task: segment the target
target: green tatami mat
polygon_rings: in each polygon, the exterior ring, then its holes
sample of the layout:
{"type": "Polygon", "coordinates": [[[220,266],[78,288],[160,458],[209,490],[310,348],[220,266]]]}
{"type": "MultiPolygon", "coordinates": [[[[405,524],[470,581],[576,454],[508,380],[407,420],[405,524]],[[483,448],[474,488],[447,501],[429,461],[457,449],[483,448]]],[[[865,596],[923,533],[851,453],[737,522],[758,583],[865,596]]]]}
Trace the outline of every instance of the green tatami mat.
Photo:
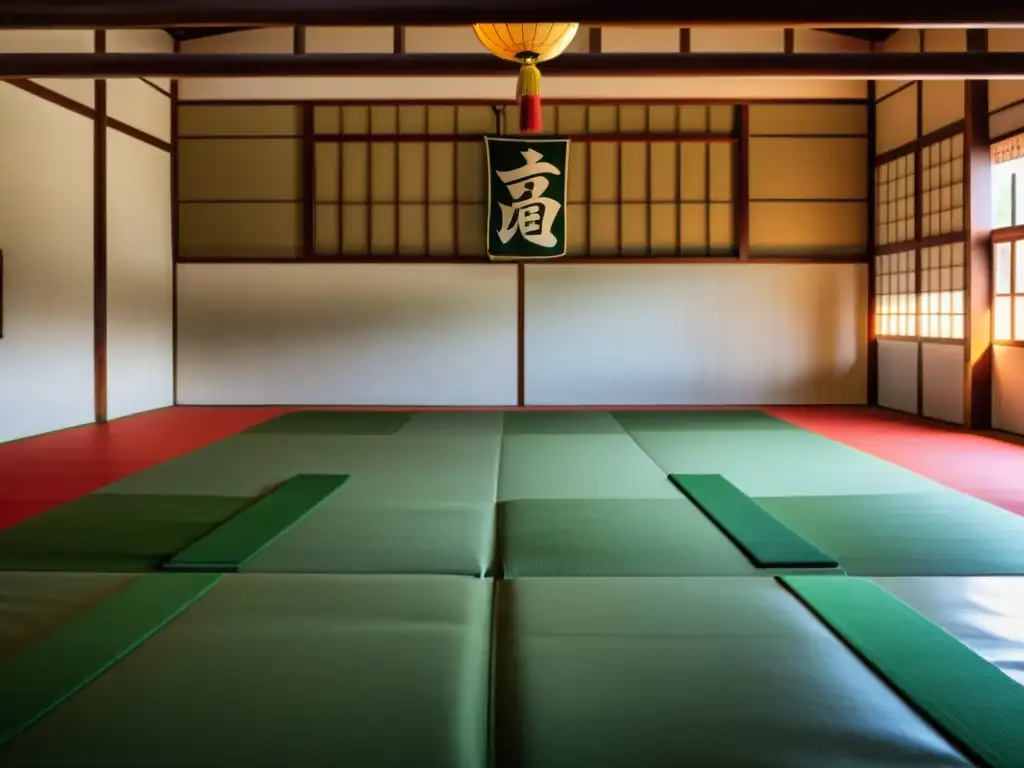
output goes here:
{"type": "Polygon", "coordinates": [[[897,466],[810,432],[787,425],[778,429],[699,430],[674,432],[664,431],[629,431],[634,440],[666,473],[693,474],[719,474],[727,477],[752,496],[836,495],[862,493],[867,489],[880,493],[926,492],[942,488],[940,484],[897,466]]]}
{"type": "Polygon", "coordinates": [[[1024,519],[978,499],[947,489],[938,492],[830,496],[758,497],[757,501],[785,524],[836,558],[848,573],[861,576],[1024,575],[1024,519]]]}
{"type": "MultiPolygon", "coordinates": [[[[441,574],[481,576],[492,569],[494,534],[494,503],[488,502],[475,504],[435,502],[381,503],[353,501],[347,491],[325,502],[298,525],[248,562],[242,569],[247,572],[441,574]]],[[[399,474],[394,482],[402,482],[399,474]]]]}
{"type": "Polygon", "coordinates": [[[487,580],[439,576],[426,577],[229,574],[200,601],[95,682],[0,750],[0,765],[41,768],[131,767],[141,768],[480,768],[487,765],[488,701],[492,583],[487,580]]]}
{"type": "Polygon", "coordinates": [[[239,435],[143,471],[104,488],[103,493],[206,494],[253,497],[297,474],[350,474],[353,479],[345,489],[346,495],[356,495],[367,501],[394,502],[438,501],[471,502],[494,501],[501,441],[500,431],[452,430],[409,434],[403,433],[389,436],[319,435],[239,435]]]}
{"type": "Polygon", "coordinates": [[[150,574],[140,578],[0,664],[0,745],[7,743],[25,729],[74,695],[130,653],[204,594],[217,582],[219,576],[206,574],[150,574]]]}
{"type": "Polygon", "coordinates": [[[678,493],[655,463],[625,434],[566,435],[562,434],[513,434],[503,436],[497,500],[606,498],[621,499],[661,498],[678,498],[678,493]]]}
{"type": "Polygon", "coordinates": [[[839,563],[782,523],[766,510],[720,475],[688,475],[674,474],[669,477],[683,493],[711,518],[736,545],[759,567],[816,567],[821,568],[838,567],[839,563]]]}
{"type": "Polygon", "coordinates": [[[847,577],[813,577],[788,576],[779,578],[870,665],[948,735],[991,768],[1019,768],[1024,762],[1024,688],[949,634],[869,580],[847,577]]]}
{"type": "Polygon", "coordinates": [[[251,499],[211,496],[174,496],[94,493],[30,519],[0,532],[0,570],[21,570],[124,572],[155,570],[169,558],[202,537],[250,503],[251,499]]]}
{"type": "Polygon", "coordinates": [[[736,547],[688,499],[599,499],[523,500],[504,502],[498,506],[499,548],[503,578],[546,576],[658,576],[754,575],[758,572],[736,547]]]}
{"type": "Polygon", "coordinates": [[[656,411],[644,410],[622,411],[613,411],[611,415],[625,428],[631,432],[738,431],[751,430],[763,431],[798,430],[797,426],[755,409],[695,409],[656,411]]]}
{"type": "Polygon", "coordinates": [[[972,765],[779,584],[769,578],[590,578],[519,579],[499,583],[494,694],[495,745],[499,768],[933,768],[972,765]]]}
{"type": "Polygon", "coordinates": [[[165,564],[164,568],[177,571],[204,570],[236,570],[302,519],[326,498],[346,482],[348,475],[298,475],[286,481],[201,539],[177,554],[165,564]]]}
{"type": "Polygon", "coordinates": [[[871,580],[941,627],[1024,687],[1024,577],[983,576],[979,577],[879,577],[871,580]]]}
{"type": "Polygon", "coordinates": [[[247,430],[247,434],[312,434],[365,435],[388,435],[396,433],[409,421],[413,414],[408,412],[352,412],[330,411],[294,411],[266,421],[247,430]]]}
{"type": "Polygon", "coordinates": [[[69,620],[118,592],[134,580],[135,576],[130,574],[105,574],[7,571],[0,574],[0,662],[45,636],[69,620]]]}
{"type": "Polygon", "coordinates": [[[623,435],[626,431],[609,413],[597,411],[511,411],[505,414],[504,427],[504,435],[522,434],[614,434],[623,435]]]}

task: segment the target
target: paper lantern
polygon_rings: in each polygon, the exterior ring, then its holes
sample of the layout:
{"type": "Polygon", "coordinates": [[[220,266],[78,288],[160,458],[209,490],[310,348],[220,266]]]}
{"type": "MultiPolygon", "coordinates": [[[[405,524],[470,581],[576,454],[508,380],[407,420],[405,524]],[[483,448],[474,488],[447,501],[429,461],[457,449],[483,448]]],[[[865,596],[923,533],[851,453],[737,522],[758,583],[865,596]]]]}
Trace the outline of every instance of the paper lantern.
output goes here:
{"type": "Polygon", "coordinates": [[[473,24],[474,32],[483,46],[494,55],[506,60],[518,62],[520,66],[517,96],[520,112],[520,131],[525,132],[539,132],[541,128],[540,72],[536,65],[541,62],[555,58],[566,50],[576,35],[579,25],[574,23],[510,24],[489,24],[473,24]]]}

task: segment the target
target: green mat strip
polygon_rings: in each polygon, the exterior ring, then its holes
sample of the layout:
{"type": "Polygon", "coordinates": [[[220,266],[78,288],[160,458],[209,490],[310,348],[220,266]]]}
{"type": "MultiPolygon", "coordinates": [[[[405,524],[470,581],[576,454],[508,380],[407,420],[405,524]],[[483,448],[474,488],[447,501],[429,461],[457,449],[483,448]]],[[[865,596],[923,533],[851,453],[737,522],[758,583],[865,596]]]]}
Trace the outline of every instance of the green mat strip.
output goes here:
{"type": "Polygon", "coordinates": [[[777,578],[904,697],[972,757],[992,768],[1020,768],[1024,763],[1024,687],[960,642],[960,641],[870,580],[844,576],[786,576],[777,578]]]}
{"type": "Polygon", "coordinates": [[[166,570],[217,572],[239,570],[243,564],[255,556],[305,517],[321,502],[345,483],[349,475],[333,475],[303,474],[291,478],[190,546],[180,552],[163,565],[166,570]]]}
{"type": "Polygon", "coordinates": [[[162,628],[215,585],[222,576],[215,574],[150,574],[142,577],[88,611],[74,618],[40,640],[0,663],[0,746],[7,742],[96,679],[162,628]]]}
{"type": "Polygon", "coordinates": [[[756,566],[764,568],[793,567],[838,567],[838,562],[799,535],[720,475],[669,474],[670,480],[714,522],[750,559],[756,566]]]}

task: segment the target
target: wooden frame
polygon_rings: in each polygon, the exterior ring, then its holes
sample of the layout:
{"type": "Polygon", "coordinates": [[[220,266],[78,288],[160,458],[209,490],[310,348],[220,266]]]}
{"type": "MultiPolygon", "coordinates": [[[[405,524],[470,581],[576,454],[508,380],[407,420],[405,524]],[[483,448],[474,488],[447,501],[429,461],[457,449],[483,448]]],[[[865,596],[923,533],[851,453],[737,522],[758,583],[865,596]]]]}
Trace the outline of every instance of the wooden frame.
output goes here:
{"type": "MultiPolygon", "coordinates": [[[[162,54],[46,53],[10,53],[0,58],[0,79],[90,77],[99,78],[174,77],[205,78],[222,77],[278,77],[347,76],[374,77],[470,77],[509,74],[509,63],[488,54],[420,54],[398,53],[377,54],[213,53],[162,54]]],[[[942,53],[694,53],[567,53],[543,65],[548,76],[572,77],[615,76],[676,76],[744,78],[759,77],[820,79],[834,77],[866,79],[879,77],[903,79],[986,79],[1002,77],[1024,77],[1024,52],[970,52],[942,53]]]]}
{"type": "MultiPolygon", "coordinates": [[[[329,25],[386,25],[398,18],[404,24],[436,25],[467,24],[480,20],[481,11],[474,4],[450,0],[258,0],[241,4],[227,0],[179,0],[141,4],[134,0],[105,0],[88,4],[75,0],[16,0],[5,5],[5,26],[15,27],[83,27],[92,28],[249,25],[268,26],[287,24],[329,25]]],[[[562,0],[554,7],[539,0],[491,0],[484,15],[492,22],[546,22],[554,15],[589,24],[614,23],[693,25],[769,25],[781,27],[893,27],[921,24],[957,27],[1020,24],[1024,19],[1016,8],[990,0],[980,0],[967,6],[919,5],[910,0],[870,0],[848,5],[783,2],[768,5],[752,0],[742,0],[721,8],[713,4],[668,5],[654,0],[635,0],[627,5],[613,0],[562,0]]]]}
{"type": "MultiPolygon", "coordinates": [[[[650,252],[629,256],[583,256],[558,259],[557,264],[659,264],[744,262],[782,264],[825,263],[870,263],[868,252],[833,256],[825,255],[793,256],[784,254],[749,256],[749,104],[801,105],[806,104],[867,106],[864,99],[827,99],[753,100],[740,103],[730,100],[665,99],[607,100],[554,99],[544,101],[549,106],[648,106],[701,107],[730,106],[734,107],[733,128],[729,133],[656,132],[591,134],[573,136],[573,140],[588,146],[602,142],[625,142],[724,143],[733,145],[732,212],[732,249],[727,253],[703,255],[656,255],[650,252]]],[[[181,263],[287,263],[334,264],[380,263],[393,264],[426,263],[489,263],[485,256],[466,257],[456,247],[452,254],[347,256],[316,254],[313,246],[316,237],[303,233],[301,258],[222,258],[182,257],[176,247],[176,262],[181,263]]],[[[376,106],[433,106],[452,107],[487,106],[497,110],[513,102],[482,100],[457,100],[441,103],[430,100],[404,100],[384,105],[366,100],[324,100],[300,101],[275,99],[259,101],[202,100],[181,102],[180,106],[297,106],[305,115],[317,107],[376,106]]],[[[361,134],[310,133],[305,127],[301,133],[303,141],[321,143],[333,142],[472,141],[482,138],[483,134],[468,133],[440,134],[361,134]]],[[[309,196],[312,177],[309,167],[316,154],[305,148],[301,151],[303,187],[309,196]]],[[[315,220],[315,205],[303,204],[303,225],[307,227],[315,220]]],[[[246,136],[250,139],[270,139],[274,135],[246,136]]],[[[800,134],[797,138],[815,138],[817,134],[800,134]]],[[[200,135],[180,138],[201,139],[200,135]]],[[[837,138],[832,133],[821,138],[837,138]]],[[[854,138],[868,138],[857,133],[854,138]]],[[[586,187],[589,204],[589,181],[586,187]]],[[[222,140],[231,136],[218,135],[222,140]]]]}

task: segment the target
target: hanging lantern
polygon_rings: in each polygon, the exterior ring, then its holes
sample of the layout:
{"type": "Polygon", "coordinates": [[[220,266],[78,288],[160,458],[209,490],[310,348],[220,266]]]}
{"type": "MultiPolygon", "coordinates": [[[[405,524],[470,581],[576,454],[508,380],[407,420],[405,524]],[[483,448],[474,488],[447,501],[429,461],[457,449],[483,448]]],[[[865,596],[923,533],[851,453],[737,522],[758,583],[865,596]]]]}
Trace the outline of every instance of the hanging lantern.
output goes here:
{"type": "Polygon", "coordinates": [[[555,58],[566,50],[576,35],[579,25],[575,23],[544,23],[540,24],[474,24],[473,29],[481,44],[493,54],[505,60],[518,62],[521,66],[517,90],[521,132],[535,133],[541,131],[540,72],[536,64],[555,58]]]}

